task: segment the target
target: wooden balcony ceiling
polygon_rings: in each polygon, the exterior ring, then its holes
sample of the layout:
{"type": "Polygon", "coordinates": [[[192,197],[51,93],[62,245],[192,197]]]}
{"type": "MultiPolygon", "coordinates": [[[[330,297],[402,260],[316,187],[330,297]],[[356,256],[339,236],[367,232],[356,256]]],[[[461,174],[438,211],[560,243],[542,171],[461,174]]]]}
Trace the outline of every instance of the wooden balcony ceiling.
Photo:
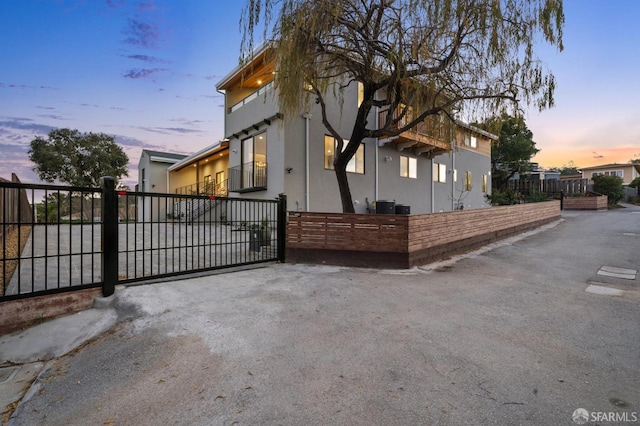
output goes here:
{"type": "Polygon", "coordinates": [[[273,61],[267,61],[266,52],[263,52],[244,67],[225,84],[219,88],[222,90],[249,89],[258,89],[273,80],[275,68],[273,61]]]}
{"type": "Polygon", "coordinates": [[[415,149],[415,153],[418,155],[424,153],[428,153],[432,155],[436,155],[450,151],[451,147],[450,143],[431,137],[413,130],[409,130],[401,133],[397,139],[392,140],[399,152],[405,149],[415,149]]]}

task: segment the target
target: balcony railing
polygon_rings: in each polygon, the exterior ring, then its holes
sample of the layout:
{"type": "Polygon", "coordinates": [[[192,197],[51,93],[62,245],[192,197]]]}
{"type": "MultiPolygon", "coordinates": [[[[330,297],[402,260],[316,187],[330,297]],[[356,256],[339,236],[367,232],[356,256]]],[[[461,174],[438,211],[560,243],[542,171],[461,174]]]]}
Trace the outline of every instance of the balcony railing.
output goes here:
{"type": "Polygon", "coordinates": [[[239,166],[231,167],[229,170],[229,191],[240,192],[247,192],[261,190],[265,190],[267,187],[267,163],[263,162],[248,162],[239,166]]]}
{"type": "MultiPolygon", "coordinates": [[[[398,142],[404,142],[407,140],[412,140],[423,145],[429,145],[434,147],[434,149],[447,151],[451,149],[450,142],[453,137],[453,126],[447,124],[440,121],[440,117],[436,115],[434,116],[429,116],[415,126],[404,132],[400,133],[398,142]]],[[[391,126],[391,130],[396,130],[405,126],[413,119],[413,115],[410,110],[406,115],[400,118],[396,124],[391,126]]],[[[390,110],[384,110],[379,112],[379,122],[382,127],[386,121],[390,110]]],[[[393,111],[393,120],[399,119],[402,110],[400,107],[393,111]]]]}
{"type": "Polygon", "coordinates": [[[228,194],[228,179],[217,184],[214,182],[208,181],[204,181],[192,184],[177,188],[175,192],[182,195],[212,195],[218,197],[226,197],[228,194]]]}
{"type": "Polygon", "coordinates": [[[243,99],[239,102],[228,108],[227,114],[229,114],[236,111],[259,96],[264,94],[267,91],[272,88],[273,84],[274,83],[270,82],[265,85],[252,93],[243,99]]]}

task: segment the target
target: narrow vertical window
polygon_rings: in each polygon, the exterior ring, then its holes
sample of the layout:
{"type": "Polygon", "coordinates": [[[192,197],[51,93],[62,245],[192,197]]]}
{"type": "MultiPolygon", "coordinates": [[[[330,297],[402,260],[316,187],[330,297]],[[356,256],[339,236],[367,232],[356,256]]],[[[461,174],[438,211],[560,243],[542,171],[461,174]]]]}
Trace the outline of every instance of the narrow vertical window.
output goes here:
{"type": "Polygon", "coordinates": [[[467,191],[471,191],[472,189],[472,175],[470,171],[466,171],[465,174],[465,190],[467,191]]]}
{"type": "Polygon", "coordinates": [[[487,193],[488,185],[488,179],[486,174],[485,173],[482,177],[482,191],[483,193],[487,193]]]}

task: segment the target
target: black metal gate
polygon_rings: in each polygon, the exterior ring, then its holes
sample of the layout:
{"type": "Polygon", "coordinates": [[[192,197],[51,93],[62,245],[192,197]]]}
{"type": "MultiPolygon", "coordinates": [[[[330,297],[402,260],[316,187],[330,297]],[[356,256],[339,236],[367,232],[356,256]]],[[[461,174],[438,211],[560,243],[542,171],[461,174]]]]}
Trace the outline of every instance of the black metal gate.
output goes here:
{"type": "Polygon", "coordinates": [[[284,260],[284,244],[286,197],[282,196],[275,200],[257,200],[196,195],[184,195],[121,191],[116,190],[114,179],[104,178],[102,188],[85,188],[0,182],[0,199],[11,199],[15,193],[32,200],[33,207],[27,211],[24,203],[16,205],[17,214],[8,215],[4,208],[0,225],[0,277],[2,281],[0,301],[43,294],[100,286],[105,296],[111,295],[116,284],[133,282],[251,264],[284,260]],[[13,244],[18,248],[12,252],[13,244]]]}

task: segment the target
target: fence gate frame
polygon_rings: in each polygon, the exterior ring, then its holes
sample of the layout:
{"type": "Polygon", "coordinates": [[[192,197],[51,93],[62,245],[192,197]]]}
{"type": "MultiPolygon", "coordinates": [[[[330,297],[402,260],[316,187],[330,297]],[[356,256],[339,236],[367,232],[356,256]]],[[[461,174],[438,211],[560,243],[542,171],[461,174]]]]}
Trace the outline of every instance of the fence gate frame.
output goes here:
{"type": "Polygon", "coordinates": [[[287,213],[287,198],[284,193],[272,200],[250,199],[194,195],[125,191],[117,190],[114,177],[102,177],[100,188],[82,188],[69,186],[0,182],[0,195],[29,190],[34,207],[17,219],[8,220],[6,213],[0,216],[0,229],[31,227],[30,246],[14,256],[3,251],[0,262],[17,264],[11,281],[4,278],[6,287],[0,294],[0,302],[50,294],[101,287],[103,296],[108,297],[114,293],[116,285],[191,274],[245,265],[278,261],[284,263],[287,213]],[[71,203],[79,193],[96,193],[99,197],[95,207],[76,218],[71,214],[62,218],[59,201],[55,217],[49,217],[45,210],[44,224],[39,219],[36,210],[36,191],[44,193],[43,204],[48,195],[67,196],[69,209],[73,210],[71,203]],[[74,265],[97,257],[89,278],[81,276],[62,280],[60,272],[60,264],[72,271],[74,265]],[[134,264],[147,261],[146,269],[136,271],[132,277],[122,273],[133,259],[134,264]],[[157,265],[173,256],[181,260],[172,259],[173,264],[157,270],[149,267],[149,259],[158,258],[157,265]],[[64,247],[59,235],[68,232],[69,242],[73,241],[73,249],[64,247]],[[227,208],[223,216],[200,206],[227,208]],[[48,244],[54,243],[55,250],[46,247],[47,237],[53,231],[58,237],[56,242],[49,237],[48,244]],[[192,216],[186,217],[178,212],[179,206],[187,206],[192,216]],[[158,229],[170,232],[170,237],[165,233],[163,241],[158,229]],[[257,229],[270,229],[258,237],[257,229]],[[17,284],[12,285],[11,293],[6,292],[17,276],[17,284]],[[83,251],[85,244],[96,247],[83,251]],[[37,253],[38,244],[45,254],[37,253]],[[204,229],[208,230],[208,235],[199,234],[204,229]],[[93,238],[101,238],[98,244],[93,238]]]}

